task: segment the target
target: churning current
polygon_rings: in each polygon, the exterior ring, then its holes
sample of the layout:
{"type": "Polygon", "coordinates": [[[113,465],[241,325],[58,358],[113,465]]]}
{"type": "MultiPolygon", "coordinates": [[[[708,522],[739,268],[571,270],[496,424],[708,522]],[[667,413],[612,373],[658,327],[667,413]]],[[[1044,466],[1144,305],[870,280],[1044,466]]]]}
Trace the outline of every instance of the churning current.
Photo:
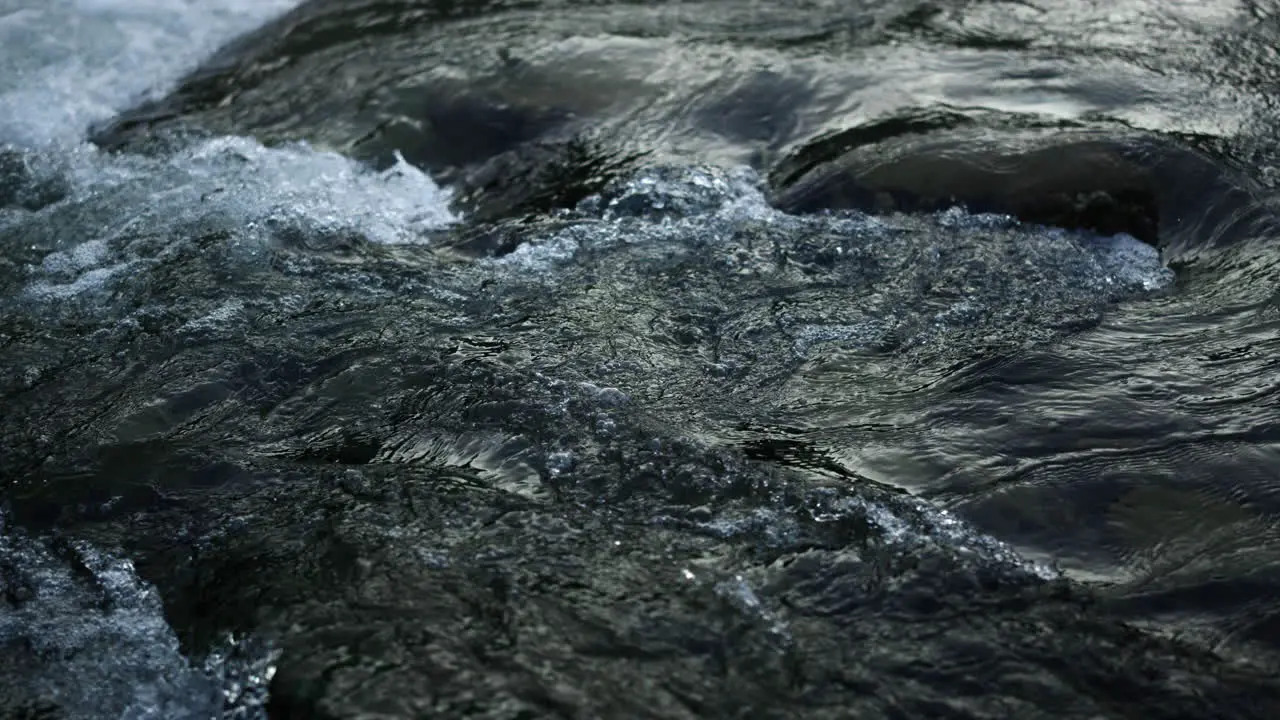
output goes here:
{"type": "Polygon", "coordinates": [[[1279,4],[1273,0],[612,1],[608,0],[0,0],[0,717],[6,720],[376,718],[1277,718],[1280,714],[1280,158],[1279,4]]]}

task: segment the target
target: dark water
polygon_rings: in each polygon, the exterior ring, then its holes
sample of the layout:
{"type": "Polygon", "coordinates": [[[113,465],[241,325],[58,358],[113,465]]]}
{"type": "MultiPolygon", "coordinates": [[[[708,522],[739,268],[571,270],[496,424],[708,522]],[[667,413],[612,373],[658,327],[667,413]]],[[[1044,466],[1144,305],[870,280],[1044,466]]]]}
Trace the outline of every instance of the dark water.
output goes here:
{"type": "MultiPolygon", "coordinates": [[[[71,114],[64,135],[34,133],[31,82],[6,96],[0,131],[0,463],[5,476],[0,546],[0,717],[460,717],[1273,718],[1280,709],[1280,380],[1274,87],[1280,6],[1267,2],[447,2],[443,0],[311,0],[218,50],[167,94],[127,95],[132,110],[71,114]]],[[[55,20],[103,18],[101,7],[82,2],[55,20]]]]}

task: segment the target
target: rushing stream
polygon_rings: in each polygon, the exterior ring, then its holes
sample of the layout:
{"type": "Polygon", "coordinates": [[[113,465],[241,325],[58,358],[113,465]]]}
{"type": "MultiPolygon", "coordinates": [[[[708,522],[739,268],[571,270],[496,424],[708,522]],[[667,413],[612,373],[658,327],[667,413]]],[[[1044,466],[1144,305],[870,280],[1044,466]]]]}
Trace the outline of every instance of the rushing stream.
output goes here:
{"type": "Polygon", "coordinates": [[[1280,109],[1280,4],[1270,0],[936,0],[686,0],[0,0],[0,720],[367,718],[1280,718],[1280,109]]]}

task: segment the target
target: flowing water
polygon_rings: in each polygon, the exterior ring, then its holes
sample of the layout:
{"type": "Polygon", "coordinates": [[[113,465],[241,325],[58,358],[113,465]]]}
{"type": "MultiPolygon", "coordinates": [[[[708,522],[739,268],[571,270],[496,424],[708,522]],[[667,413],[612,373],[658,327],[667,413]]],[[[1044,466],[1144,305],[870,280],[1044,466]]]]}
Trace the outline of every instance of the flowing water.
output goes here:
{"type": "Polygon", "coordinates": [[[1280,709],[1280,217],[1277,155],[1280,6],[1270,2],[757,1],[451,0],[0,0],[0,718],[626,717],[1273,718],[1280,709]]]}

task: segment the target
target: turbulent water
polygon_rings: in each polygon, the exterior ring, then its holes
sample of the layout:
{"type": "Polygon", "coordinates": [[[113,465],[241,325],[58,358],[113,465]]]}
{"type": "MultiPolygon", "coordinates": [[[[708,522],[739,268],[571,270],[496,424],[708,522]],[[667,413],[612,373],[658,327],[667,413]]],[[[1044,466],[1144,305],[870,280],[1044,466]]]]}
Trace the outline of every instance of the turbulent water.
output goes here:
{"type": "Polygon", "coordinates": [[[0,718],[15,718],[1128,718],[1275,718],[1280,711],[1280,214],[1276,206],[1280,6],[1266,0],[1067,2],[451,0],[0,0],[0,718]]]}

